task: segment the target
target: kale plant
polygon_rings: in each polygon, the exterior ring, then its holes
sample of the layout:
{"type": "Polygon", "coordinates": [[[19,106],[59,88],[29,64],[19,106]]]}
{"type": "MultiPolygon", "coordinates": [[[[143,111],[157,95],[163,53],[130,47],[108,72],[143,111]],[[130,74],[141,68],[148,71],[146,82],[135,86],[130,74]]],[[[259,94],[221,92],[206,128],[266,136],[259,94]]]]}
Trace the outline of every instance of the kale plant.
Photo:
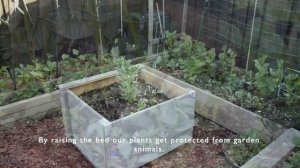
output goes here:
{"type": "Polygon", "coordinates": [[[285,98],[288,105],[291,106],[300,106],[299,104],[300,100],[300,79],[299,75],[295,74],[288,74],[285,78],[285,85],[286,89],[284,93],[285,98]]]}
{"type": "Polygon", "coordinates": [[[231,159],[236,162],[239,166],[243,165],[254,156],[257,154],[267,146],[267,143],[261,140],[260,136],[256,133],[258,132],[254,130],[250,130],[238,136],[238,139],[248,139],[246,138],[255,139],[260,139],[260,142],[258,143],[253,143],[229,144],[225,144],[225,148],[228,150],[227,152],[231,159]]]}
{"type": "Polygon", "coordinates": [[[116,54],[113,59],[113,63],[116,68],[117,71],[118,69],[119,74],[120,84],[119,82],[122,98],[130,103],[137,101],[138,85],[138,78],[139,68],[136,66],[131,66],[130,61],[124,59],[126,58],[122,57],[118,57],[118,55],[116,54]]]}
{"type": "Polygon", "coordinates": [[[284,74],[283,61],[281,60],[277,61],[277,67],[273,69],[274,68],[270,68],[270,64],[268,63],[266,63],[267,57],[268,56],[264,56],[255,61],[255,66],[257,70],[257,72],[255,75],[255,80],[254,84],[258,91],[261,96],[266,97],[270,97],[276,95],[277,92],[280,84],[283,78],[284,74]]]}
{"type": "MultiPolygon", "coordinates": [[[[284,168],[299,168],[300,166],[300,151],[296,151],[298,152],[294,152],[290,155],[292,156],[287,160],[289,161],[284,162],[284,168]]],[[[300,137],[295,137],[292,139],[293,143],[297,146],[295,147],[299,149],[300,147],[300,137]]]]}
{"type": "MultiPolygon", "coordinates": [[[[205,75],[210,77],[214,77],[216,73],[216,64],[215,62],[216,54],[214,49],[210,49],[212,50],[206,51],[201,50],[201,53],[197,53],[197,56],[196,54],[191,58],[189,60],[185,61],[182,67],[185,76],[184,76],[187,81],[193,84],[196,82],[197,77],[198,77],[201,75],[205,75]]],[[[198,46],[200,44],[195,44],[195,46],[198,46]]],[[[199,51],[199,48],[197,47],[198,50],[195,51],[199,51]]]]}
{"type": "Polygon", "coordinates": [[[219,54],[218,59],[219,57],[218,66],[218,76],[220,80],[224,80],[229,76],[233,74],[234,69],[235,65],[235,61],[236,55],[233,50],[229,49],[227,49],[227,46],[224,46],[221,53],[219,54]]]}

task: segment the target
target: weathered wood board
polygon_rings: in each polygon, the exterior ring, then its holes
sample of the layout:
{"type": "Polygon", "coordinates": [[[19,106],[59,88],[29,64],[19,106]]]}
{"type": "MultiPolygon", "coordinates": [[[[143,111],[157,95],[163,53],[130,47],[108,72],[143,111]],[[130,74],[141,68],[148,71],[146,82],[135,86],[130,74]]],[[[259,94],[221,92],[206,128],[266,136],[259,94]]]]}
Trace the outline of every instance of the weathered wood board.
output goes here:
{"type": "Polygon", "coordinates": [[[60,110],[61,112],[61,107],[56,107],[58,108],[53,108],[49,110],[41,112],[38,113],[27,117],[23,117],[17,120],[14,120],[14,121],[7,124],[3,125],[0,126],[0,130],[3,130],[14,127],[16,124],[23,123],[30,123],[32,121],[37,121],[43,119],[47,117],[50,117],[57,114],[57,115],[61,115],[60,110]]]}
{"type": "Polygon", "coordinates": [[[61,106],[59,97],[59,93],[60,92],[56,91],[55,92],[38,96],[28,99],[14,103],[4,106],[0,107],[0,128],[4,127],[6,128],[13,125],[17,121],[23,121],[27,119],[29,120],[34,119],[38,120],[51,113],[56,113],[60,112],[60,108],[61,106]]]}
{"type": "Polygon", "coordinates": [[[186,83],[180,80],[152,68],[148,66],[144,65],[145,69],[161,77],[181,86],[185,88],[190,88],[196,91],[196,106],[195,111],[201,115],[215,122],[236,133],[242,133],[247,131],[250,129],[254,129],[260,133],[266,140],[271,141],[281,135],[285,130],[282,126],[269,120],[262,117],[252,112],[234,104],[216,96],[207,91],[201,89],[186,83]]]}
{"type": "Polygon", "coordinates": [[[297,130],[293,129],[289,129],[284,133],[277,139],[269,145],[244,165],[240,168],[274,168],[276,167],[286,159],[288,155],[292,152],[295,147],[295,146],[292,142],[293,137],[297,136],[300,137],[300,132],[297,130]]]}

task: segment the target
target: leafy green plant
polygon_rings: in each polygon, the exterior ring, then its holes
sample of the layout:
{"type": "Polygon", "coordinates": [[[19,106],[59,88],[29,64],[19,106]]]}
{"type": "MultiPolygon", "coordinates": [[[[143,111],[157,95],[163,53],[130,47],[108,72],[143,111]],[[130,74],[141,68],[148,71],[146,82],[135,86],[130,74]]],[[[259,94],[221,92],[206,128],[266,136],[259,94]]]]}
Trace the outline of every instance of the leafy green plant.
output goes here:
{"type": "Polygon", "coordinates": [[[255,83],[254,81],[255,86],[259,92],[260,95],[264,97],[269,97],[276,94],[278,90],[280,82],[282,81],[284,75],[283,62],[282,60],[278,60],[277,62],[277,66],[275,69],[271,68],[269,63],[266,63],[267,57],[268,56],[264,56],[255,61],[255,66],[257,70],[257,72],[255,75],[255,83]]]}
{"type": "Polygon", "coordinates": [[[24,89],[18,90],[15,92],[15,96],[10,100],[10,102],[14,102],[29,98],[39,95],[44,93],[42,84],[34,82],[29,82],[31,83],[28,83],[24,89]]]}
{"type": "Polygon", "coordinates": [[[241,106],[248,109],[253,110],[261,110],[263,106],[262,101],[259,97],[256,96],[251,94],[251,93],[244,90],[240,90],[235,93],[235,95],[236,101],[239,102],[240,106],[241,106]]]}
{"type": "Polygon", "coordinates": [[[145,109],[147,106],[146,101],[148,100],[146,99],[140,99],[138,102],[137,107],[138,112],[139,111],[145,109]]]}
{"type": "Polygon", "coordinates": [[[219,57],[218,66],[218,75],[220,80],[225,80],[227,77],[228,76],[232,75],[234,70],[235,65],[235,61],[236,55],[233,50],[229,49],[227,49],[227,46],[224,46],[221,53],[219,54],[218,59],[219,57]]]}
{"type": "Polygon", "coordinates": [[[122,57],[117,57],[117,55],[116,54],[114,60],[113,58],[113,63],[119,73],[120,83],[119,82],[122,98],[130,103],[137,101],[138,83],[137,79],[139,71],[139,68],[136,66],[131,66],[130,61],[124,59],[126,58],[122,57]]]}
{"type": "Polygon", "coordinates": [[[17,79],[17,83],[19,86],[23,86],[31,82],[36,82],[41,81],[44,79],[45,75],[43,69],[43,65],[37,61],[35,59],[33,62],[33,65],[28,65],[24,66],[22,63],[18,68],[16,68],[17,79]]]}
{"type": "Polygon", "coordinates": [[[167,46],[167,57],[168,61],[164,61],[166,67],[170,68],[173,70],[180,67],[183,62],[183,60],[191,57],[193,53],[193,42],[191,37],[187,35],[184,34],[181,38],[177,38],[176,33],[177,32],[172,32],[174,33],[167,33],[167,38],[166,42],[167,46]]]}
{"type": "MultiPolygon", "coordinates": [[[[257,154],[263,149],[267,146],[267,143],[261,140],[260,141],[259,143],[249,143],[251,144],[245,143],[235,144],[229,143],[231,144],[225,144],[225,148],[227,153],[230,158],[230,160],[234,161],[236,164],[240,166],[243,165],[250,159],[257,154]]],[[[250,130],[238,136],[238,139],[246,139],[248,138],[253,139],[260,139],[260,137],[255,130],[250,130]]]]}
{"type": "MultiPolygon", "coordinates": [[[[300,167],[300,151],[296,152],[294,152],[292,153],[290,159],[289,157],[288,161],[284,162],[284,168],[296,168],[300,167]]],[[[296,146],[296,148],[300,148],[300,137],[294,137],[292,140],[292,141],[296,146]]]]}
{"type": "Polygon", "coordinates": [[[1,67],[0,68],[0,77],[1,75],[0,82],[0,92],[4,91],[7,84],[7,82],[9,79],[9,75],[7,71],[7,67],[3,66],[1,67]]]}
{"type": "Polygon", "coordinates": [[[207,75],[211,77],[214,77],[215,75],[216,65],[215,60],[216,54],[214,49],[208,51],[193,57],[188,60],[184,62],[182,68],[185,75],[184,74],[185,79],[192,83],[195,83],[198,76],[202,74],[207,75]]]}
{"type": "Polygon", "coordinates": [[[295,74],[288,74],[285,78],[285,82],[286,92],[284,92],[284,94],[286,101],[289,106],[299,106],[300,98],[299,99],[300,93],[300,79],[299,75],[295,74]]]}
{"type": "Polygon", "coordinates": [[[60,64],[61,64],[60,67],[63,67],[64,72],[65,71],[70,71],[74,72],[79,70],[77,69],[80,69],[81,63],[80,65],[80,61],[76,60],[78,59],[73,58],[66,54],[63,54],[62,56],[62,60],[60,64]]]}
{"type": "Polygon", "coordinates": [[[176,37],[177,32],[176,31],[172,32],[167,31],[166,34],[166,45],[168,49],[172,49],[175,48],[175,44],[177,40],[177,35],[176,37]]]}

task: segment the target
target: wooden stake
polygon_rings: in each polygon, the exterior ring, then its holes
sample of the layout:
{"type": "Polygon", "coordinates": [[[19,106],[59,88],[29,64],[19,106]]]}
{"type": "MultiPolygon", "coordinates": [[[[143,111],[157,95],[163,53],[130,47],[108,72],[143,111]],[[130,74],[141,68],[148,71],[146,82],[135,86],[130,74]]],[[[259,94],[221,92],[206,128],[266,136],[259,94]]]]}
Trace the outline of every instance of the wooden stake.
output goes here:
{"type": "Polygon", "coordinates": [[[120,0],[120,8],[121,22],[121,37],[123,37],[123,0],[120,0]]]}
{"type": "Polygon", "coordinates": [[[182,25],[182,33],[186,33],[186,29],[187,19],[188,5],[188,0],[184,0],[183,12],[182,25]]]}
{"type": "Polygon", "coordinates": [[[153,27],[154,17],[153,19],[154,15],[154,0],[148,0],[149,14],[148,13],[149,17],[149,21],[148,26],[149,27],[148,30],[149,28],[148,32],[149,30],[148,35],[148,56],[150,57],[153,53],[153,27]]]}
{"type": "Polygon", "coordinates": [[[165,15],[165,0],[162,0],[163,12],[163,29],[165,32],[166,28],[165,15]]]}
{"type": "Polygon", "coordinates": [[[249,63],[250,59],[251,49],[253,38],[254,29],[255,21],[257,6],[257,0],[255,2],[255,6],[253,18],[252,25],[250,40],[248,51],[247,60],[246,67],[246,71],[248,71],[249,67],[249,63]]]}

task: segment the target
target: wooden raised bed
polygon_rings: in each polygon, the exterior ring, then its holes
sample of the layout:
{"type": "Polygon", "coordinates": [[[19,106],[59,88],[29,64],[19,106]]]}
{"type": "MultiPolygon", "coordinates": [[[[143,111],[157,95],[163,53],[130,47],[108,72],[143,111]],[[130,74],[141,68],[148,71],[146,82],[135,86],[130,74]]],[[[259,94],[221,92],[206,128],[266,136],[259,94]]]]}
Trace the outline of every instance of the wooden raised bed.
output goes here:
{"type": "Polygon", "coordinates": [[[294,129],[290,129],[285,132],[278,138],[269,145],[244,165],[240,168],[274,168],[276,167],[284,161],[290,153],[294,150],[295,146],[292,142],[293,137],[297,136],[300,137],[300,132],[294,129]]]}
{"type": "MultiPolygon", "coordinates": [[[[54,92],[38,96],[28,99],[9,104],[4,106],[0,106],[0,129],[4,129],[9,128],[15,125],[15,122],[25,122],[29,120],[38,120],[42,119],[46,116],[51,115],[56,113],[60,113],[61,109],[60,97],[59,96],[59,91],[54,92]]],[[[140,63],[145,61],[147,60],[149,61],[154,60],[160,55],[152,55],[154,56],[146,57],[142,57],[136,58],[131,60],[132,63],[140,63]]],[[[61,79],[62,78],[58,78],[48,82],[47,83],[56,81],[61,79]]]]}
{"type": "Polygon", "coordinates": [[[193,134],[195,99],[195,91],[183,88],[148,71],[142,68],[139,74],[139,78],[155,88],[163,90],[165,95],[169,98],[169,100],[119,119],[114,121],[109,121],[104,117],[93,109],[78,97],[78,95],[113,84],[118,82],[118,72],[114,71],[65,84],[59,86],[61,95],[62,105],[62,110],[67,137],[79,140],[83,138],[92,139],[92,143],[76,143],[77,148],[86,156],[95,167],[139,167],[184,144],[184,142],[169,143],[171,139],[191,139],[193,134]],[[152,142],[140,143],[130,143],[130,139],[152,139],[152,142]],[[143,147],[152,148],[151,152],[144,151],[134,152],[137,148],[143,147]],[[96,143],[96,137],[99,139],[109,139],[109,143],[96,143]],[[160,144],[155,144],[157,139],[165,139],[168,141],[160,144]],[[123,140],[127,140],[115,144],[112,139],[123,140]],[[153,149],[159,148],[163,149],[158,151],[153,149]]]}
{"type": "Polygon", "coordinates": [[[2,129],[13,126],[15,122],[19,121],[38,120],[44,118],[45,116],[60,112],[61,104],[60,106],[59,92],[57,91],[52,93],[38,96],[7,105],[3,106],[0,107],[0,129],[2,129]]]}
{"type": "Polygon", "coordinates": [[[262,117],[250,111],[243,108],[223,99],[212,94],[208,91],[203,90],[180,80],[166,74],[162,72],[145,65],[143,65],[144,69],[172,82],[181,86],[185,88],[190,88],[196,91],[196,106],[195,111],[201,115],[232,131],[236,133],[243,133],[251,129],[257,130],[259,134],[269,142],[281,135],[285,130],[282,126],[269,120],[262,117]]]}

